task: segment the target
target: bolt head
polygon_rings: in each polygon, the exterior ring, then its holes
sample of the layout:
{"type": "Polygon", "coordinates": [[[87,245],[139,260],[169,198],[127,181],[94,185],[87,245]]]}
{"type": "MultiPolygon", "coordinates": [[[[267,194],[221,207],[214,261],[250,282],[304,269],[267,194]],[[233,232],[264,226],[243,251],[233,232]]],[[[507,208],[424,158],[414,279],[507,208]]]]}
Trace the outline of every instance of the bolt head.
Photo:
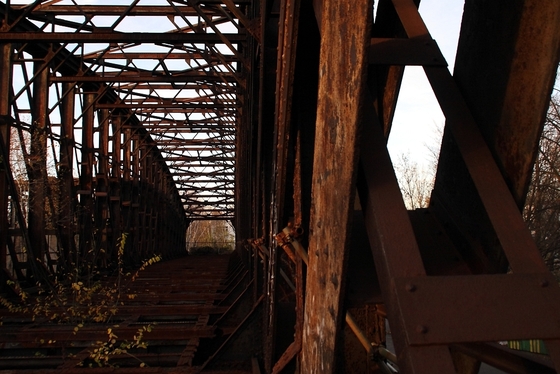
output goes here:
{"type": "Polygon", "coordinates": [[[418,325],[416,328],[416,332],[420,334],[424,334],[428,332],[428,328],[424,325],[418,325]]]}

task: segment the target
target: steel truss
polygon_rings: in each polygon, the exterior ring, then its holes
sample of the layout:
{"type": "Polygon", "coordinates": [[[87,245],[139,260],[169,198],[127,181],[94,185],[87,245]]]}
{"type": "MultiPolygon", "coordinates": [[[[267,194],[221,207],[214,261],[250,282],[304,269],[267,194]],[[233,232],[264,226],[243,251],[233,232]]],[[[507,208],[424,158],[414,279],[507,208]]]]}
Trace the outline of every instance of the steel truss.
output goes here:
{"type": "MultiPolygon", "coordinates": [[[[46,226],[57,230],[56,245],[67,258],[74,249],[73,236],[80,232],[78,247],[82,253],[102,250],[109,258],[122,232],[137,231],[133,245],[141,244],[143,257],[156,252],[156,237],[167,237],[169,254],[182,252],[185,227],[194,219],[232,219],[234,211],[235,134],[243,108],[244,86],[250,67],[247,63],[247,31],[236,15],[242,15],[249,5],[245,2],[223,4],[216,2],[186,4],[180,1],[161,1],[159,5],[145,5],[143,1],[131,1],[124,5],[93,5],[69,1],[38,1],[28,4],[2,4],[0,8],[3,24],[0,41],[3,47],[3,71],[6,76],[2,93],[5,152],[12,152],[12,164],[23,161],[26,171],[14,176],[29,181],[29,222],[11,223],[21,228],[29,226],[30,247],[39,260],[48,255],[44,231],[46,226]],[[59,217],[46,218],[43,203],[54,205],[64,201],[59,217]],[[60,181],[60,199],[52,190],[56,188],[46,181],[52,177],[60,181]],[[228,188],[220,187],[222,179],[229,181],[228,188]]],[[[20,239],[10,238],[12,247],[20,239]]],[[[11,258],[17,264],[26,259],[11,258]]],[[[16,188],[8,186],[13,195],[16,188]]]]}
{"type": "MultiPolygon", "coordinates": [[[[127,319],[123,334],[131,334],[139,320],[197,315],[197,328],[163,329],[154,337],[154,351],[141,357],[157,368],[134,368],[146,372],[347,373],[477,373],[483,361],[507,372],[556,372],[560,367],[560,289],[545,265],[520,215],[560,54],[560,3],[518,0],[507,6],[466,0],[455,71],[453,75],[418,11],[419,0],[302,1],[298,0],[200,0],[120,1],[110,6],[75,0],[30,1],[1,3],[0,130],[3,138],[0,193],[4,213],[0,219],[3,277],[29,282],[72,269],[79,259],[94,258],[100,268],[110,270],[121,258],[117,249],[128,233],[124,262],[139,268],[142,259],[160,253],[169,261],[138,285],[157,292],[138,292],[137,303],[129,300],[121,308],[127,319]],[[405,65],[421,65],[447,120],[435,184],[428,209],[406,210],[387,148],[405,65]],[[183,260],[186,227],[195,220],[232,220],[238,243],[226,278],[226,258],[183,260]],[[500,346],[497,341],[542,339],[549,356],[528,357],[500,346]],[[387,350],[386,321],[390,324],[395,352],[387,350]]],[[[82,371],[75,365],[89,358],[85,344],[105,333],[91,323],[67,363],[59,342],[50,358],[50,370],[82,371]]],[[[29,315],[0,330],[0,345],[12,339],[25,354],[44,347],[29,335],[29,315]]],[[[0,365],[29,369],[43,367],[40,360],[0,359],[0,365]]],[[[41,333],[61,342],[68,326],[56,328],[41,320],[41,333]]],[[[96,371],[131,372],[123,367],[96,371]]],[[[120,356],[124,365],[134,366],[133,360],[120,356]]]]}

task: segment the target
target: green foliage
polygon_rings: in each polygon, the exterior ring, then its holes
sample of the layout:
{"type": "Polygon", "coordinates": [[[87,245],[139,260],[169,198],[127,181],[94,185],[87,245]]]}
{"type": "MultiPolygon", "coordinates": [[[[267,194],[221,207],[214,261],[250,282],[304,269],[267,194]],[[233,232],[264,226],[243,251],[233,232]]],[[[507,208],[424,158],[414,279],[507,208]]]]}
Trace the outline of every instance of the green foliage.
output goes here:
{"type": "MultiPolygon", "coordinates": [[[[115,277],[110,281],[95,280],[90,277],[80,277],[80,268],[66,275],[64,280],[55,278],[50,290],[40,290],[32,295],[27,292],[16,282],[8,280],[7,283],[19,297],[16,301],[0,296],[0,304],[13,313],[30,315],[33,321],[38,320],[44,323],[72,324],[74,336],[87,324],[108,324],[118,312],[119,306],[124,304],[123,296],[128,300],[134,299],[137,295],[130,292],[130,286],[146,268],[160,261],[162,257],[158,254],[144,261],[140,268],[132,275],[124,272],[124,251],[128,234],[123,232],[118,243],[117,250],[117,260],[118,266],[115,277]]],[[[128,352],[132,349],[147,349],[147,343],[143,340],[144,334],[152,331],[153,325],[148,325],[139,330],[132,341],[118,341],[117,330],[119,325],[115,325],[107,329],[108,341],[99,341],[93,344],[90,354],[90,359],[99,366],[110,365],[109,357],[124,354],[134,356],[128,352]]],[[[95,268],[87,263],[82,266],[89,270],[95,268]]]]}
{"type": "MultiPolygon", "coordinates": [[[[133,349],[147,349],[148,345],[143,339],[145,333],[151,332],[153,328],[152,323],[139,329],[131,342],[125,340],[119,342],[118,337],[112,327],[107,329],[107,341],[97,341],[95,347],[91,352],[89,358],[100,367],[107,366],[115,366],[110,363],[110,359],[112,356],[127,355],[136,359],[140,362],[139,366],[142,367],[146,366],[145,363],[129,352],[133,349]]],[[[87,366],[93,366],[91,363],[87,366]]],[[[118,325],[113,326],[118,328],[118,325]]]]}

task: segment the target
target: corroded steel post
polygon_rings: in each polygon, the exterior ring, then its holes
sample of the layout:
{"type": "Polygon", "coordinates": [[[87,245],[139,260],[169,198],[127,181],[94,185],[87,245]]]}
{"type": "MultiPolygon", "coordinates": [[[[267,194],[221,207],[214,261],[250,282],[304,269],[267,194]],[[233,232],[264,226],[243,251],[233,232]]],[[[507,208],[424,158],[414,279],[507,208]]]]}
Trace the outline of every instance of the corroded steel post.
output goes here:
{"type": "Polygon", "coordinates": [[[98,111],[99,121],[97,136],[98,141],[99,154],[97,163],[98,167],[95,179],[96,183],[95,188],[95,201],[96,245],[99,255],[100,265],[105,268],[108,263],[108,221],[109,217],[108,198],[108,153],[109,131],[109,109],[102,109],[98,111]]]}
{"type": "Polygon", "coordinates": [[[29,158],[27,165],[29,184],[29,201],[28,224],[32,249],[28,249],[28,261],[32,262],[36,260],[44,261],[47,248],[45,236],[45,228],[46,224],[45,213],[46,185],[48,183],[47,176],[47,128],[48,114],[47,116],[49,94],[48,89],[48,80],[49,68],[41,61],[37,61],[34,65],[35,80],[33,84],[33,97],[31,139],[29,158]]]}
{"type": "Polygon", "coordinates": [[[112,136],[111,149],[109,150],[111,157],[110,188],[110,202],[111,228],[110,252],[109,255],[113,262],[117,257],[115,248],[117,247],[122,233],[121,214],[121,185],[120,180],[121,176],[120,163],[122,158],[121,155],[121,141],[123,121],[122,115],[112,115],[111,122],[112,136]]]}
{"type": "Polygon", "coordinates": [[[74,164],[74,148],[75,144],[74,135],[75,83],[63,83],[63,98],[61,108],[61,142],[59,154],[60,162],[58,170],[60,190],[60,207],[58,223],[61,236],[60,243],[63,253],[62,259],[67,270],[72,269],[76,248],[74,239],[75,225],[74,209],[76,201],[74,189],[73,164],[74,164]]]}
{"type": "Polygon", "coordinates": [[[80,211],[79,215],[80,219],[80,230],[79,234],[80,240],[80,246],[79,250],[82,257],[88,257],[93,254],[93,201],[92,195],[93,191],[93,176],[94,149],[93,135],[94,127],[94,118],[95,114],[94,107],[96,97],[94,93],[84,91],[83,95],[82,138],[82,148],[80,173],[79,202],[80,211]]]}
{"type": "Polygon", "coordinates": [[[365,87],[366,55],[373,3],[367,0],[353,2],[324,1],[322,9],[319,85],[312,192],[314,201],[310,221],[309,265],[307,275],[307,290],[305,302],[305,318],[302,348],[302,373],[335,373],[336,345],[344,314],[342,310],[347,255],[350,233],[351,212],[354,202],[355,188],[354,184],[357,170],[359,114],[363,91],[365,87]]]}
{"type": "MultiPolygon", "coordinates": [[[[8,117],[10,113],[11,81],[12,76],[11,59],[12,47],[10,43],[0,45],[0,134],[9,156],[10,135],[11,121],[8,117]]],[[[8,239],[8,228],[9,224],[8,217],[8,202],[9,186],[7,181],[5,168],[9,167],[9,160],[0,160],[0,269],[6,269],[6,262],[8,239]]],[[[0,291],[5,287],[5,282],[0,283],[0,291]]],[[[1,276],[0,280],[4,280],[1,276]]]]}

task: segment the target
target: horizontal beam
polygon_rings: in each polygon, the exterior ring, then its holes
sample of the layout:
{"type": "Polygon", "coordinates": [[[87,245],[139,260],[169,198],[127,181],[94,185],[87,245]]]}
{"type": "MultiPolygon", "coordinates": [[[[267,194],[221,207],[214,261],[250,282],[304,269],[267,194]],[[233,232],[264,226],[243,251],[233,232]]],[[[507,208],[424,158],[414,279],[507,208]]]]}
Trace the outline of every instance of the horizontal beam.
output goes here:
{"type": "Polygon", "coordinates": [[[186,102],[170,103],[149,103],[140,102],[136,103],[106,103],[95,104],[97,109],[204,109],[208,110],[215,109],[233,109],[237,108],[235,104],[213,104],[191,103],[186,102]]]}
{"type": "Polygon", "coordinates": [[[182,181],[182,183],[222,183],[229,184],[234,183],[234,180],[214,179],[208,179],[192,180],[190,179],[186,181],[182,181]]]}
{"type": "Polygon", "coordinates": [[[441,53],[435,41],[430,38],[421,37],[421,38],[404,39],[386,38],[372,38],[368,51],[368,64],[394,65],[409,65],[432,66],[447,66],[447,62],[441,53]]]}
{"type": "Polygon", "coordinates": [[[233,195],[225,193],[231,191],[235,191],[235,187],[223,188],[212,188],[196,187],[192,187],[186,186],[188,187],[182,187],[176,188],[180,191],[195,191],[196,195],[191,195],[191,197],[232,197],[233,195]],[[202,192],[209,192],[206,194],[198,194],[202,192]],[[215,194],[211,194],[211,192],[216,192],[215,194]]]}
{"type": "MultiPolygon", "coordinates": [[[[173,126],[177,125],[188,126],[194,126],[199,127],[205,125],[207,126],[218,127],[218,126],[226,128],[235,129],[235,121],[216,119],[188,120],[188,122],[175,120],[166,118],[167,119],[155,120],[151,120],[141,121],[145,126],[149,126],[151,128],[157,128],[168,129],[173,126]]],[[[123,125],[126,127],[128,125],[123,125]]]]}
{"type": "Polygon", "coordinates": [[[219,205],[228,205],[233,203],[234,195],[213,194],[199,195],[191,194],[193,195],[180,195],[182,202],[190,202],[201,206],[204,205],[208,205],[212,206],[219,205]],[[212,198],[217,200],[206,200],[202,201],[196,200],[202,198],[207,199],[212,198]]]}
{"type": "Polygon", "coordinates": [[[468,276],[425,277],[406,277],[394,279],[395,288],[402,311],[406,330],[410,332],[408,339],[411,345],[435,345],[453,343],[484,342],[505,340],[544,339],[557,339],[559,330],[550,327],[558,323],[559,317],[557,312],[560,308],[560,290],[550,273],[534,274],[517,274],[516,273],[468,276]],[[445,311],[445,316],[453,316],[453,318],[442,318],[442,314],[435,315],[433,311],[445,311]],[[416,326],[423,326],[428,333],[422,331],[416,326]]]}
{"type": "MultiPolygon", "coordinates": [[[[217,161],[235,161],[236,159],[235,157],[231,157],[209,156],[170,156],[164,158],[166,159],[164,160],[174,162],[172,161],[178,162],[176,161],[185,162],[193,162],[202,161],[206,162],[217,161]]],[[[162,152],[164,152],[165,153],[163,149],[162,152]]]]}
{"type": "MultiPolygon", "coordinates": [[[[183,97],[165,98],[152,96],[148,96],[140,98],[128,99],[122,101],[122,104],[137,105],[141,105],[146,104],[150,105],[155,104],[171,105],[184,104],[208,104],[231,105],[236,105],[240,102],[238,100],[227,98],[218,98],[214,95],[209,96],[183,97]]],[[[141,96],[136,93],[132,93],[133,97],[135,95],[141,96]]],[[[171,86],[167,88],[172,89],[171,86]]]]}
{"type": "Polygon", "coordinates": [[[218,212],[224,215],[234,215],[234,210],[230,207],[232,206],[228,207],[223,206],[221,207],[217,206],[209,209],[204,209],[188,208],[188,204],[186,209],[185,207],[185,209],[186,213],[193,214],[214,214],[218,212]]]}
{"type": "Polygon", "coordinates": [[[110,60],[114,59],[118,60],[137,59],[166,60],[171,60],[175,59],[184,60],[201,60],[219,62],[235,62],[237,59],[232,55],[224,55],[222,60],[208,53],[207,54],[196,52],[191,53],[185,52],[164,53],[146,52],[141,53],[123,52],[118,53],[114,52],[115,53],[106,53],[104,54],[98,53],[94,55],[89,55],[84,58],[85,61],[90,62],[100,59],[103,60],[110,60]]]}
{"type": "Polygon", "coordinates": [[[140,74],[130,75],[117,75],[111,74],[79,76],[52,76],[49,78],[51,82],[67,82],[71,83],[86,82],[93,82],[120,83],[124,82],[131,83],[166,82],[170,83],[179,82],[200,82],[215,81],[234,82],[238,79],[233,74],[229,73],[201,72],[195,71],[197,72],[185,73],[178,75],[144,75],[140,74]]]}
{"type": "Polygon", "coordinates": [[[188,194],[189,198],[205,198],[209,197],[224,198],[233,198],[233,195],[226,192],[230,191],[234,191],[235,189],[234,187],[224,188],[206,188],[202,187],[198,188],[184,187],[179,187],[178,190],[181,191],[196,191],[189,195],[188,194]]]}
{"type": "Polygon", "coordinates": [[[232,215],[219,215],[217,216],[213,215],[210,215],[206,216],[188,216],[188,219],[191,220],[233,220],[235,217],[232,215]]]}
{"type": "Polygon", "coordinates": [[[235,86],[225,82],[213,81],[215,82],[171,82],[167,83],[163,82],[162,83],[146,82],[137,83],[129,85],[124,84],[114,88],[116,91],[127,91],[131,89],[139,90],[144,89],[162,89],[185,90],[209,90],[216,94],[235,95],[237,86],[235,86]]]}
{"type": "MultiPolygon", "coordinates": [[[[29,43],[145,43],[179,43],[183,44],[198,43],[209,43],[222,44],[224,43],[219,34],[207,33],[131,33],[109,32],[92,32],[94,33],[76,32],[0,32],[0,43],[22,42],[29,43]]],[[[242,34],[222,34],[222,36],[232,43],[240,43],[246,41],[247,37],[242,34]]]]}
{"type": "MultiPolygon", "coordinates": [[[[109,16],[113,16],[126,14],[128,16],[166,16],[170,15],[199,16],[194,8],[189,6],[176,6],[172,7],[167,5],[163,6],[149,5],[131,7],[127,6],[107,5],[82,5],[78,6],[70,5],[50,5],[34,10],[31,14],[44,15],[48,14],[63,15],[80,15],[109,16]]],[[[200,1],[199,4],[221,4],[222,2],[217,0],[211,1],[200,1]]],[[[214,14],[221,14],[221,12],[213,11],[213,8],[203,8],[207,13],[214,14]]],[[[24,10],[27,6],[12,6],[13,9],[20,10],[24,10]]],[[[242,4],[251,2],[247,0],[242,1],[238,0],[234,0],[234,3],[242,4]]]]}
{"type": "MultiPolygon", "coordinates": [[[[203,176],[226,176],[235,177],[235,173],[233,170],[230,172],[202,172],[188,171],[172,173],[173,176],[196,176],[194,177],[203,176]]],[[[173,169],[172,165],[170,168],[173,169]]]]}
{"type": "Polygon", "coordinates": [[[199,208],[205,207],[209,207],[221,211],[227,209],[232,209],[234,205],[233,201],[221,201],[223,200],[212,202],[202,202],[194,200],[183,201],[183,206],[187,206],[186,211],[195,211],[199,208]]]}
{"type": "MultiPolygon", "coordinates": [[[[223,139],[213,139],[209,140],[203,139],[165,139],[164,144],[168,146],[172,146],[179,145],[187,147],[192,145],[201,146],[209,145],[212,146],[217,146],[215,145],[224,146],[228,145],[230,146],[235,144],[235,142],[231,140],[223,139]]],[[[233,151],[233,148],[223,147],[229,151],[233,151]]]]}
{"type": "MultiPolygon", "coordinates": [[[[193,125],[185,124],[178,121],[174,124],[164,125],[157,125],[147,124],[143,121],[141,121],[145,129],[149,131],[154,136],[171,136],[167,134],[184,133],[199,133],[197,132],[206,133],[226,133],[225,136],[233,136],[235,133],[235,126],[224,126],[213,124],[209,124],[205,126],[204,124],[193,125]],[[157,132],[157,130],[166,130],[163,133],[157,132]]],[[[126,126],[122,127],[126,129],[126,126]]]]}
{"type": "MultiPolygon", "coordinates": [[[[208,146],[210,145],[202,146],[192,146],[186,145],[182,146],[176,145],[178,146],[168,146],[165,142],[161,142],[163,143],[158,144],[158,148],[163,152],[181,151],[194,152],[207,152],[211,151],[218,152],[216,151],[222,152],[226,150],[222,147],[218,146],[208,146]]],[[[234,153],[235,151],[233,148],[226,153],[234,153]]]]}

